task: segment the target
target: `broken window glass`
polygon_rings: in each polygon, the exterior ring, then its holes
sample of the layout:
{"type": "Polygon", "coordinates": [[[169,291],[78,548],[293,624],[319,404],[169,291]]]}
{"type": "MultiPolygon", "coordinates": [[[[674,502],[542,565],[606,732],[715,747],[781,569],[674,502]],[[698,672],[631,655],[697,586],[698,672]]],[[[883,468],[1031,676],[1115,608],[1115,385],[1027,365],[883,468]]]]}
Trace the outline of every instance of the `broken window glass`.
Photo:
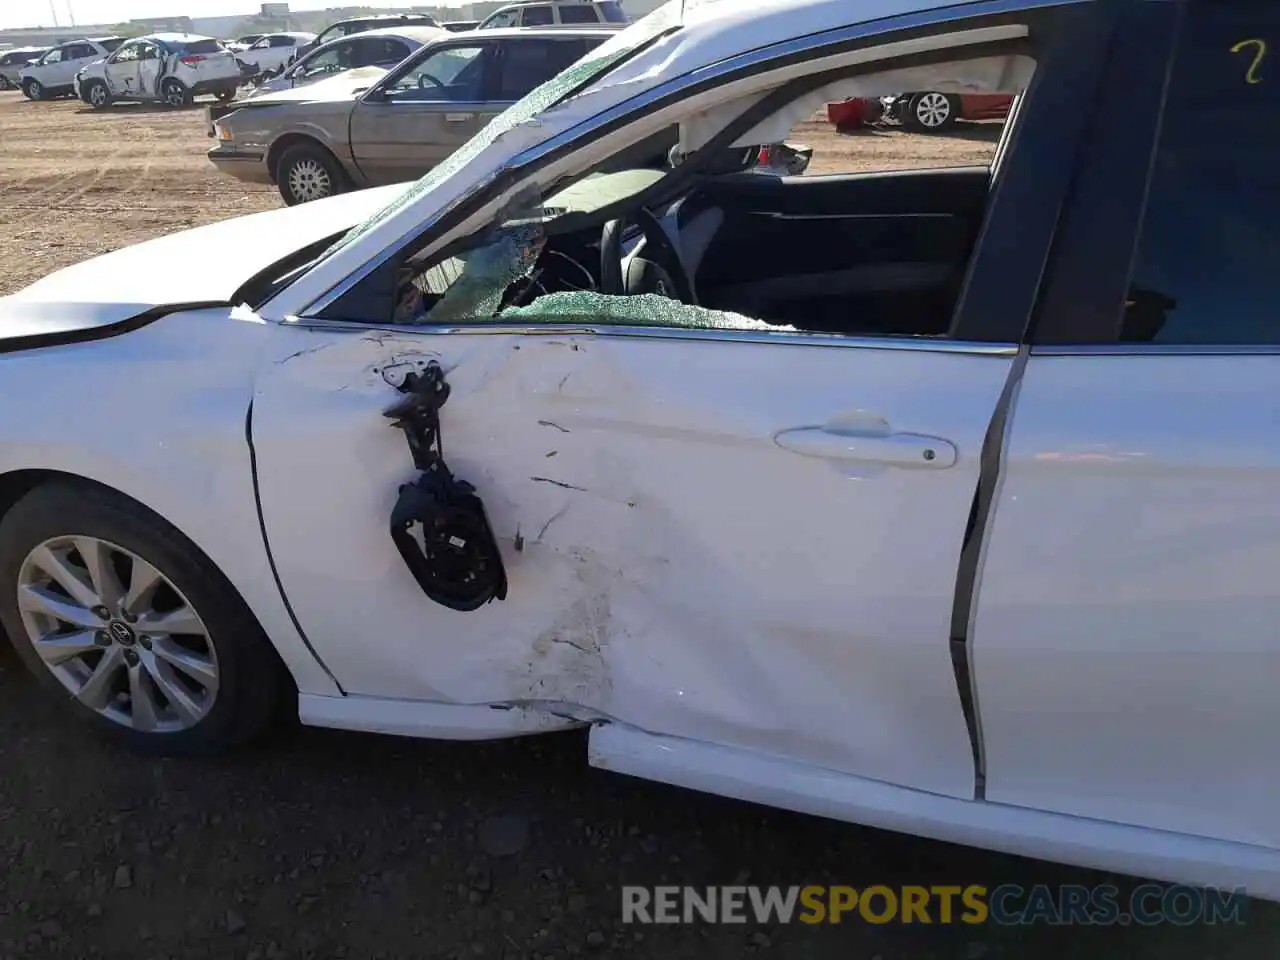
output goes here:
{"type": "Polygon", "coordinates": [[[503,321],[557,324],[582,324],[668,327],[696,329],[795,332],[795,327],[768,323],[742,314],[689,305],[677,300],[650,293],[620,296],[603,294],[592,291],[566,291],[548,294],[538,298],[527,306],[509,307],[501,312],[500,317],[503,321]]]}

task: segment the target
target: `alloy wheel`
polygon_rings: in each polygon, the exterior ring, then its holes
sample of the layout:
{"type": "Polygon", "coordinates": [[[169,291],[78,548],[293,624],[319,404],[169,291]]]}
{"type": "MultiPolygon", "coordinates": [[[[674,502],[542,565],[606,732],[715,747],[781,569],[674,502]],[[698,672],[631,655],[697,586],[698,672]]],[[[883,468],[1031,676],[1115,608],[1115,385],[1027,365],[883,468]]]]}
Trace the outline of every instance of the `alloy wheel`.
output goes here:
{"type": "Polygon", "coordinates": [[[105,87],[98,83],[94,83],[89,90],[89,99],[91,106],[97,107],[101,107],[106,104],[107,94],[105,87]]]}
{"type": "Polygon", "coordinates": [[[186,101],[185,92],[181,86],[175,83],[169,83],[164,90],[164,100],[169,106],[176,107],[180,107],[184,106],[186,101]]]}
{"type": "Polygon", "coordinates": [[[18,610],[32,648],[48,670],[81,704],[113,722],[141,733],[170,733],[188,729],[201,721],[214,706],[219,686],[219,666],[214,644],[204,623],[189,601],[166,576],[141,557],[117,545],[91,536],[62,536],[45,541],[31,551],[20,566],[18,581],[18,610]]]}
{"type": "Polygon", "coordinates": [[[946,95],[939,93],[926,93],[919,98],[916,104],[915,113],[916,118],[922,127],[933,129],[943,126],[949,119],[952,111],[950,101],[946,95]]]}
{"type": "Polygon", "coordinates": [[[295,162],[289,170],[288,179],[290,190],[296,200],[301,203],[325,198],[333,194],[332,182],[329,174],[319,162],[305,157],[295,162]]]}

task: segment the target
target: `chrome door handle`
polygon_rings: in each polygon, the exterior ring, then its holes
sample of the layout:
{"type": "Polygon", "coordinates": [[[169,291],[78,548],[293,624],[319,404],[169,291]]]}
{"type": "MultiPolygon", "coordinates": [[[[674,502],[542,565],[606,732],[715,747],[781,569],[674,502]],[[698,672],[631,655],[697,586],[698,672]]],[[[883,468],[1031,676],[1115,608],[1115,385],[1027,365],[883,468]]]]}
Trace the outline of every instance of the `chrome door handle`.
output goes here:
{"type": "Polygon", "coordinates": [[[902,468],[927,469],[946,469],[956,464],[959,455],[956,447],[945,439],[915,434],[874,431],[848,431],[830,425],[787,429],[775,435],[775,441],[780,447],[803,456],[829,460],[866,462],[902,468]]]}
{"type": "Polygon", "coordinates": [[[447,113],[444,117],[446,123],[464,123],[474,119],[474,114],[470,113],[447,113]]]}

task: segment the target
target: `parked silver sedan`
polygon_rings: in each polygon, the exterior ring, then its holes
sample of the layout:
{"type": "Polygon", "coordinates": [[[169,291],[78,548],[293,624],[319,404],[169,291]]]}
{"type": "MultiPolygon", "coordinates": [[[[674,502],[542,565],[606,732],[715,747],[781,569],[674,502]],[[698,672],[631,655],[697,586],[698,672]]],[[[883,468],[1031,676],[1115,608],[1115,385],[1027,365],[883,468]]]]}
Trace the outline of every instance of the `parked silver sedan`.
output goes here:
{"type": "Polygon", "coordinates": [[[357,188],[416,180],[469,140],[496,115],[615,35],[617,31],[605,27],[492,30],[453,34],[442,31],[442,38],[426,45],[385,75],[371,80],[364,71],[348,71],[306,86],[248,99],[210,125],[218,143],[207,155],[219,170],[246,181],[277,184],[286,204],[295,205],[357,188]]]}

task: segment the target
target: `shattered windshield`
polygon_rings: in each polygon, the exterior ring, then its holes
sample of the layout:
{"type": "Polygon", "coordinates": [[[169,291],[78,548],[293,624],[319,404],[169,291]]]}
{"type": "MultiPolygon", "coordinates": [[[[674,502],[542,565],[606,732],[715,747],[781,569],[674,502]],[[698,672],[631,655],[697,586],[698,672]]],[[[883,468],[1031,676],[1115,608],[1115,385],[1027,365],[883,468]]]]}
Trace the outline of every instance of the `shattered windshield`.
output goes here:
{"type": "Polygon", "coordinates": [[[619,33],[565,70],[534,90],[492,120],[469,141],[419,180],[408,190],[391,203],[351,230],[328,251],[330,255],[367,233],[459,172],[504,134],[518,126],[532,120],[540,113],[559,103],[575,90],[594,81],[617,64],[679,23],[681,19],[683,0],[670,0],[666,4],[619,33]]]}

